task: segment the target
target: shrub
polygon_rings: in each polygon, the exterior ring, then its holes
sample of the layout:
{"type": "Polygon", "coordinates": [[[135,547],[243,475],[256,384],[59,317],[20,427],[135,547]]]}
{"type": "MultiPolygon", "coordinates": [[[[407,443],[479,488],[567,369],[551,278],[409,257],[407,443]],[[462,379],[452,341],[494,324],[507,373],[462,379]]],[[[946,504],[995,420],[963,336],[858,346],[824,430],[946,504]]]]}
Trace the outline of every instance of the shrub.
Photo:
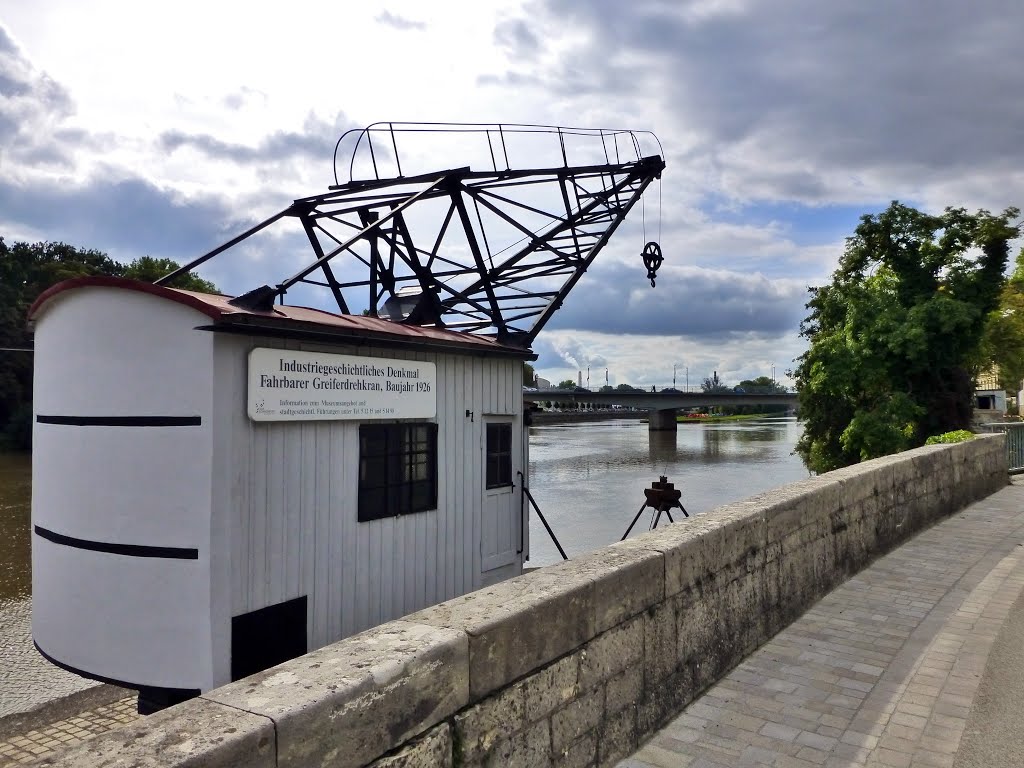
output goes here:
{"type": "Polygon", "coordinates": [[[925,440],[925,445],[956,443],[972,439],[974,434],[966,430],[956,430],[929,437],[925,440]]]}

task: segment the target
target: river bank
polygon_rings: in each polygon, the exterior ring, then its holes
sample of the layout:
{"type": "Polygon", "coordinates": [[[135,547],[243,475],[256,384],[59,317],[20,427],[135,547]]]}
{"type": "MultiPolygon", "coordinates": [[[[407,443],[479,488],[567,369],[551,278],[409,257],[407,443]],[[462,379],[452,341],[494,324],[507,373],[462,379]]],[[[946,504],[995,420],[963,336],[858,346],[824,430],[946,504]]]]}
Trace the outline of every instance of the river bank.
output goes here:
{"type": "Polygon", "coordinates": [[[630,411],[626,410],[604,411],[587,411],[532,411],[530,417],[534,425],[577,423],[584,422],[594,422],[614,420],[639,420],[648,418],[648,412],[644,410],[630,411]]]}
{"type": "Polygon", "coordinates": [[[688,424],[731,422],[756,420],[774,418],[778,417],[783,414],[771,414],[761,413],[759,414],[740,414],[701,416],[679,415],[676,419],[677,423],[688,424]]]}

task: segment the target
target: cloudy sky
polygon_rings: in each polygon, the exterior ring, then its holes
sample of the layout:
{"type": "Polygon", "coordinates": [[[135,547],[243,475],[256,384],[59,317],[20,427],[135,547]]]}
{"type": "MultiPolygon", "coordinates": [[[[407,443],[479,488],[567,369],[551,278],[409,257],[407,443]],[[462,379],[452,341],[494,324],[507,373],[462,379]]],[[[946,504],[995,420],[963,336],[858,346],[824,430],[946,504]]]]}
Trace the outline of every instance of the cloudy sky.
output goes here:
{"type": "MultiPolygon", "coordinates": [[[[332,148],[343,130],[381,120],[514,122],[655,130],[664,147],[667,169],[645,198],[645,230],[636,209],[536,342],[539,372],[556,382],[590,366],[592,384],[621,383],[668,386],[676,365],[677,385],[695,385],[715,369],[726,382],[788,370],[803,347],[797,334],[808,287],[826,281],[861,214],[882,210],[892,198],[937,212],[947,205],[1000,209],[1024,203],[1024,7],[1016,0],[632,0],[505,2],[328,2],[282,3],[107,0],[0,0],[0,235],[9,241],[57,240],[104,251],[123,262],[144,255],[189,261],[299,197],[320,193],[333,181],[332,148]],[[659,236],[666,260],[652,290],[638,258],[645,237],[659,236]]],[[[298,254],[281,251],[213,262],[201,273],[230,294],[287,277],[298,254]]]]}

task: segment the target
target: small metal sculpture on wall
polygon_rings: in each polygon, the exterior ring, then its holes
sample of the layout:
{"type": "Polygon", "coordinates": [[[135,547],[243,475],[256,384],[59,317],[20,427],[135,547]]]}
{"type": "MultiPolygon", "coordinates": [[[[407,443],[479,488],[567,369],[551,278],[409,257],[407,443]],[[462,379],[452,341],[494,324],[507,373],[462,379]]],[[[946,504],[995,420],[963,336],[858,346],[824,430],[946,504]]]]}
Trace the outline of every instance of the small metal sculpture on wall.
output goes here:
{"type": "Polygon", "coordinates": [[[659,481],[652,483],[652,487],[644,490],[645,501],[625,532],[621,540],[625,540],[645,509],[649,507],[654,510],[649,530],[655,530],[662,514],[666,514],[670,523],[674,523],[670,510],[677,507],[685,517],[690,517],[681,503],[681,491],[674,488],[674,484],[668,482],[667,476],[660,476],[659,481]]]}

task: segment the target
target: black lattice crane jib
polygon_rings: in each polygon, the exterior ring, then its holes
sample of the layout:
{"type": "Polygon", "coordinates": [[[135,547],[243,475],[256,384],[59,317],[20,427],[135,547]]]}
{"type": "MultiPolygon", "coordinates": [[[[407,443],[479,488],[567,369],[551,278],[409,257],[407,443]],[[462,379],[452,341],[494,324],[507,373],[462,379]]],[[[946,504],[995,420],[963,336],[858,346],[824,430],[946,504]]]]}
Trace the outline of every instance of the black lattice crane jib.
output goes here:
{"type": "MultiPolygon", "coordinates": [[[[263,285],[233,301],[252,310],[269,310],[298,284],[326,289],[343,315],[365,306],[368,314],[399,322],[496,336],[503,343],[528,348],[636,203],[665,167],[657,138],[647,132],[493,124],[430,124],[382,123],[342,135],[335,153],[336,171],[340,148],[353,144],[347,182],[333,184],[326,193],[300,199],[259,224],[157,281],[162,284],[237,246],[269,226],[289,217],[299,222],[314,256],[300,269],[274,286],[263,285]],[[399,145],[409,137],[422,141],[437,137],[458,139],[460,151],[472,156],[470,138],[479,139],[486,150],[469,159],[489,161],[490,169],[474,170],[468,166],[410,174],[409,154],[399,154],[399,145]],[[520,142],[552,141],[551,163],[537,167],[522,167],[513,162],[520,142]],[[641,140],[653,144],[659,153],[644,155],[641,140]],[[365,177],[356,178],[361,162],[365,177]]],[[[648,242],[642,255],[652,286],[663,256],[657,242],[648,242]]]]}

